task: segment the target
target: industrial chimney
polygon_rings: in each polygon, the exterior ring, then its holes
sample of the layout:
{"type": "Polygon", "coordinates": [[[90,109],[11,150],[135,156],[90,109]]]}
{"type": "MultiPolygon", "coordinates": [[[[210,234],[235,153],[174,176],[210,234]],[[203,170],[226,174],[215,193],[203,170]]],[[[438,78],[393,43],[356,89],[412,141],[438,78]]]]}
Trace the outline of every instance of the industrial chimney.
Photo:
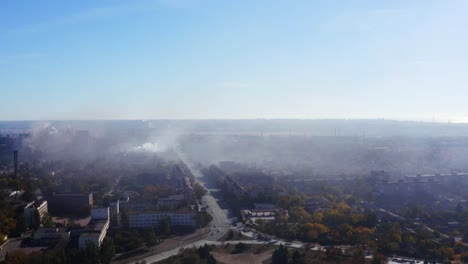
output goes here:
{"type": "Polygon", "coordinates": [[[18,177],[18,152],[16,149],[14,152],[14,176],[15,178],[18,177]]]}

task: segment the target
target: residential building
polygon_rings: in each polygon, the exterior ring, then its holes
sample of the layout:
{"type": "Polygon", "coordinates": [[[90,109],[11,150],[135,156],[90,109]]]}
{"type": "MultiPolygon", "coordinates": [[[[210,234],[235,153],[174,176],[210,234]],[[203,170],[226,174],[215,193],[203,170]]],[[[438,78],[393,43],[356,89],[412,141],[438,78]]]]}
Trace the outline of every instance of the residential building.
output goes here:
{"type": "Polygon", "coordinates": [[[42,220],[48,212],[48,205],[47,201],[36,201],[30,203],[26,205],[23,212],[24,212],[24,216],[26,220],[27,225],[30,227],[36,227],[40,226],[42,220]]]}
{"type": "Polygon", "coordinates": [[[159,226],[159,223],[162,219],[169,218],[172,226],[185,226],[196,227],[196,212],[192,211],[188,211],[186,212],[158,212],[138,213],[130,215],[130,221],[129,226],[134,228],[155,227],[159,226]]]}
{"type": "Polygon", "coordinates": [[[242,221],[246,224],[249,225],[256,225],[256,221],[258,220],[267,221],[273,221],[277,215],[283,215],[288,218],[288,211],[284,209],[267,209],[257,210],[253,209],[255,210],[241,210],[242,221]]]}
{"type": "Polygon", "coordinates": [[[92,220],[85,231],[79,237],[79,249],[82,250],[86,249],[86,246],[88,242],[89,241],[95,245],[99,248],[102,244],[102,243],[106,236],[109,225],[110,224],[109,219],[105,219],[107,220],[92,220]]]}
{"type": "Polygon", "coordinates": [[[93,193],[62,193],[64,194],[53,193],[53,195],[47,199],[48,201],[49,211],[53,214],[59,214],[59,215],[63,214],[84,215],[89,215],[91,209],[93,205],[93,193]]]}
{"type": "Polygon", "coordinates": [[[104,207],[106,208],[92,208],[91,211],[91,218],[95,220],[109,219],[110,217],[110,211],[109,207],[104,207]]]}
{"type": "Polygon", "coordinates": [[[120,204],[119,200],[115,200],[117,201],[110,202],[110,221],[111,221],[113,225],[118,225],[119,223],[120,204]]]}
{"type": "Polygon", "coordinates": [[[34,232],[33,237],[34,240],[41,245],[49,245],[56,244],[61,241],[68,243],[68,242],[70,238],[70,231],[68,231],[64,228],[39,228],[34,232]]]}
{"type": "Polygon", "coordinates": [[[178,195],[172,195],[168,197],[164,198],[159,198],[157,202],[158,207],[160,208],[164,208],[172,210],[177,208],[181,206],[185,199],[185,196],[180,194],[178,195]]]}
{"type": "Polygon", "coordinates": [[[95,245],[99,248],[106,236],[110,223],[110,210],[108,206],[104,208],[91,208],[91,220],[90,222],[84,231],[79,237],[79,249],[83,251],[86,247],[88,241],[95,245]]]}

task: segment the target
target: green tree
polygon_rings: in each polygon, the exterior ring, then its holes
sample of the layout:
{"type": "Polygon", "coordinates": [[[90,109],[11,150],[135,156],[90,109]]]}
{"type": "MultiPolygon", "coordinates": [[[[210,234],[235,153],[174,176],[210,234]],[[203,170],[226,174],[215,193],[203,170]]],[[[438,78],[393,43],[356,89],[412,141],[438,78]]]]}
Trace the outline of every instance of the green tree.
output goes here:
{"type": "Polygon", "coordinates": [[[171,233],[171,218],[169,217],[165,217],[159,221],[159,231],[161,234],[168,235],[171,233]]]}
{"type": "Polygon", "coordinates": [[[196,254],[191,254],[186,256],[185,256],[181,259],[181,263],[184,264],[199,264],[200,262],[200,257],[196,254]]]}
{"type": "Polygon", "coordinates": [[[16,233],[19,234],[23,233],[27,231],[27,225],[25,217],[23,213],[22,213],[18,215],[16,219],[16,233]]]}
{"type": "Polygon", "coordinates": [[[236,243],[235,249],[235,253],[241,253],[248,249],[248,248],[247,244],[243,243],[238,243],[237,245],[236,243]]]}
{"type": "Polygon", "coordinates": [[[43,226],[47,228],[55,227],[53,226],[55,225],[54,222],[52,221],[52,217],[48,214],[45,214],[43,217],[42,222],[43,226]]]}
{"type": "Polygon", "coordinates": [[[130,218],[128,210],[125,209],[120,211],[122,212],[120,213],[121,217],[121,222],[124,227],[127,228],[129,227],[130,218]]]}
{"type": "Polygon", "coordinates": [[[211,255],[210,255],[207,260],[207,264],[216,264],[217,262],[215,258],[211,255]]]}
{"type": "Polygon", "coordinates": [[[299,252],[298,250],[295,250],[293,254],[292,260],[292,264],[299,264],[303,263],[303,258],[299,252]]]}
{"type": "Polygon", "coordinates": [[[272,264],[288,264],[288,249],[281,244],[279,248],[273,251],[272,258],[272,264]]]}
{"type": "Polygon", "coordinates": [[[101,246],[100,251],[100,257],[101,263],[107,264],[110,263],[115,254],[115,248],[114,241],[110,238],[105,238],[101,246]]]}
{"type": "Polygon", "coordinates": [[[22,200],[27,202],[31,202],[37,199],[37,197],[33,190],[32,186],[29,186],[29,183],[21,197],[22,200]]]}
{"type": "Polygon", "coordinates": [[[86,263],[91,264],[98,264],[100,259],[99,258],[99,250],[97,246],[92,242],[88,240],[86,243],[86,247],[83,253],[84,256],[86,260],[86,263]]]}
{"type": "Polygon", "coordinates": [[[204,246],[199,247],[198,250],[198,254],[201,259],[207,259],[209,257],[210,249],[209,247],[205,242],[204,246]]]}
{"type": "Polygon", "coordinates": [[[360,248],[353,252],[352,261],[353,264],[360,264],[365,263],[365,258],[363,250],[360,248]]]}
{"type": "Polygon", "coordinates": [[[153,227],[149,227],[151,228],[148,228],[147,232],[145,232],[145,240],[147,245],[149,246],[153,246],[157,244],[158,242],[158,238],[155,233],[153,227]]]}
{"type": "Polygon", "coordinates": [[[195,183],[193,187],[193,189],[195,196],[198,200],[201,200],[203,196],[207,193],[206,189],[199,184],[200,183],[195,183]]]}

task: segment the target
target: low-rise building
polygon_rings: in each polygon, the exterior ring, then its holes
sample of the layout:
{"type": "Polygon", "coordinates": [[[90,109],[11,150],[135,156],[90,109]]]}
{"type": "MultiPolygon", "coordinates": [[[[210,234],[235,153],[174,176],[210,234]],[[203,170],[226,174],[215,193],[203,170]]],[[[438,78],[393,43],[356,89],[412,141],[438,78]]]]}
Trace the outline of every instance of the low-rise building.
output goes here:
{"type": "Polygon", "coordinates": [[[258,210],[269,209],[274,209],[276,208],[274,204],[266,203],[254,203],[254,208],[258,210]]]}
{"type": "Polygon", "coordinates": [[[93,193],[64,193],[60,194],[55,192],[52,196],[47,198],[48,202],[49,210],[52,214],[56,214],[60,215],[62,214],[85,215],[89,215],[90,210],[93,205],[93,193]]]}
{"type": "Polygon", "coordinates": [[[34,240],[41,245],[49,245],[56,244],[61,241],[68,242],[70,237],[70,232],[65,229],[66,228],[39,228],[34,232],[33,237],[34,240]]]}
{"type": "Polygon", "coordinates": [[[26,220],[27,225],[30,227],[36,227],[40,226],[42,220],[48,212],[48,205],[47,201],[36,201],[30,203],[26,205],[23,212],[24,212],[24,216],[26,220]]]}
{"type": "Polygon", "coordinates": [[[115,200],[117,201],[110,202],[110,222],[111,220],[112,224],[117,225],[119,224],[119,218],[120,208],[120,204],[119,200],[115,200]]]}
{"type": "Polygon", "coordinates": [[[284,209],[269,209],[257,210],[253,209],[255,210],[241,210],[242,221],[248,225],[256,225],[256,221],[258,220],[267,221],[272,221],[279,215],[283,215],[287,217],[288,217],[288,211],[284,209]]]}
{"type": "Polygon", "coordinates": [[[110,217],[110,212],[109,207],[104,207],[106,208],[92,208],[91,211],[91,218],[95,220],[109,219],[110,217]]]}
{"type": "Polygon", "coordinates": [[[99,248],[101,246],[104,239],[106,235],[110,224],[109,219],[105,219],[107,220],[92,220],[88,226],[86,231],[82,233],[79,237],[79,249],[82,250],[86,249],[86,246],[88,242],[89,241],[99,248]]]}
{"type": "Polygon", "coordinates": [[[79,237],[79,249],[82,250],[86,249],[87,243],[90,242],[99,248],[102,244],[102,243],[106,236],[110,223],[109,215],[110,217],[109,207],[104,208],[95,208],[91,209],[91,220],[86,229],[79,237]]]}
{"type": "Polygon", "coordinates": [[[157,202],[158,207],[161,208],[166,208],[172,210],[177,208],[181,206],[183,203],[185,199],[185,196],[180,194],[178,195],[172,195],[168,197],[164,198],[159,198],[157,202]]]}
{"type": "Polygon", "coordinates": [[[169,218],[171,226],[185,226],[196,227],[196,212],[192,211],[188,211],[186,212],[155,212],[141,213],[131,214],[129,218],[129,226],[135,228],[153,227],[157,227],[162,219],[169,218]]]}

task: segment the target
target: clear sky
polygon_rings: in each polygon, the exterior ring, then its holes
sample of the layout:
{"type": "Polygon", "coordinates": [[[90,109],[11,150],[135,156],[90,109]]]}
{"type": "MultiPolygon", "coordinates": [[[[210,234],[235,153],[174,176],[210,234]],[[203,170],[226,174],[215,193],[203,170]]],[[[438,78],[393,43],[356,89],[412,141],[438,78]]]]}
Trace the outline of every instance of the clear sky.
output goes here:
{"type": "Polygon", "coordinates": [[[0,5],[0,120],[106,119],[279,118],[381,118],[403,119],[468,121],[468,1],[462,0],[400,0],[379,1],[305,0],[195,0],[115,1],[99,0],[61,1],[3,0],[0,5]]]}

